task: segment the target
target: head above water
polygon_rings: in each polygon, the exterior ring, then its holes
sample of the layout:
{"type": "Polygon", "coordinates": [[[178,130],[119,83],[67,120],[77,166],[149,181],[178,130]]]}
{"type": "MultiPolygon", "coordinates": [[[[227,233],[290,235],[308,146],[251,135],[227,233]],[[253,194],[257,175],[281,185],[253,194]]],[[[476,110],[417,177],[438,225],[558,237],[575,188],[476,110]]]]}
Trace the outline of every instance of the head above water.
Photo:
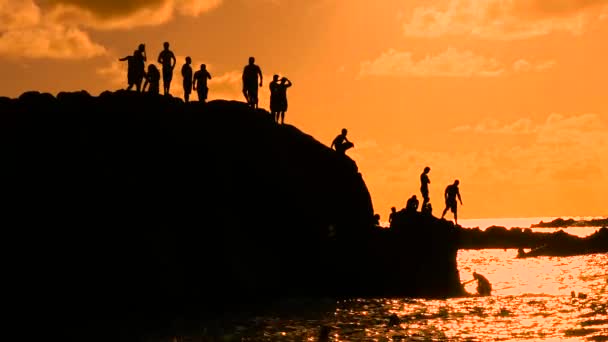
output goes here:
{"type": "Polygon", "coordinates": [[[430,172],[431,168],[430,170],[430,166],[429,168],[428,166],[424,168],[424,172],[426,173],[430,172]]]}
{"type": "Polygon", "coordinates": [[[163,45],[164,49],[167,50],[168,50],[170,46],[169,42],[164,42],[163,45]]]}
{"type": "Polygon", "coordinates": [[[251,65],[255,63],[255,58],[253,57],[249,57],[249,64],[251,65]]]}

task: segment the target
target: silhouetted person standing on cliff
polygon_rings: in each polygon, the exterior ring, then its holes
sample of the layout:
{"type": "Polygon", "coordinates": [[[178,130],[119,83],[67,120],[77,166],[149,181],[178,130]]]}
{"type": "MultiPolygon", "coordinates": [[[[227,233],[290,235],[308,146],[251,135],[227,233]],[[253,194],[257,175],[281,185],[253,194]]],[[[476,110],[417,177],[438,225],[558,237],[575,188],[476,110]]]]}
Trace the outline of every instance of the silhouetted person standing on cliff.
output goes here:
{"type": "Polygon", "coordinates": [[[163,43],[164,49],[158,56],[158,61],[162,66],[163,85],[164,89],[164,95],[168,95],[170,92],[170,87],[172,79],[173,74],[173,70],[177,62],[174,53],[169,49],[170,45],[168,42],[163,43]]]}
{"type": "Polygon", "coordinates": [[[330,148],[334,148],[339,154],[344,155],[345,155],[346,150],[347,150],[354,147],[354,144],[347,139],[347,129],[343,128],[341,132],[333,141],[330,147],[330,148]]]}
{"type": "Polygon", "coordinates": [[[127,56],[123,58],[119,59],[119,61],[128,61],[128,86],[127,90],[131,90],[135,85],[138,92],[140,92],[143,80],[145,76],[145,61],[146,63],[145,44],[140,44],[137,50],[135,50],[133,56],[127,56]]]}
{"type": "Polygon", "coordinates": [[[441,218],[443,219],[448,210],[452,211],[454,215],[455,222],[457,225],[457,198],[462,206],[462,202],[461,197],[458,186],[459,186],[459,180],[455,180],[454,183],[446,187],[444,194],[446,206],[444,210],[441,218]]]}
{"type": "MultiPolygon", "coordinates": [[[[281,124],[284,124],[285,113],[286,113],[288,107],[287,94],[287,88],[288,88],[292,86],[292,82],[285,77],[283,77],[280,84],[279,85],[278,92],[279,112],[281,120],[281,124]]],[[[277,117],[277,124],[279,120],[277,117]]]]}
{"type": "Polygon", "coordinates": [[[212,78],[212,77],[206,68],[206,64],[201,64],[200,69],[194,75],[194,82],[193,87],[197,92],[200,103],[205,103],[208,96],[208,89],[207,80],[212,78]]]}
{"type": "Polygon", "coordinates": [[[154,64],[150,64],[148,68],[148,71],[145,78],[145,82],[143,88],[144,93],[149,85],[149,89],[148,91],[149,93],[159,95],[160,73],[158,69],[154,64]]]}
{"type": "Polygon", "coordinates": [[[254,108],[258,108],[258,76],[259,78],[259,87],[263,87],[263,76],[260,67],[255,64],[255,57],[249,57],[249,63],[246,67],[245,65],[242,76],[243,88],[243,93],[250,107],[254,108]]]}
{"type": "Polygon", "coordinates": [[[187,104],[189,102],[189,98],[193,88],[193,71],[191,65],[192,62],[191,57],[186,57],[185,62],[185,63],[182,67],[181,74],[182,72],[183,81],[184,99],[187,104]]]}
{"type": "Polygon", "coordinates": [[[428,174],[430,171],[430,167],[426,166],[424,170],[420,177],[421,186],[420,190],[423,198],[422,206],[423,210],[425,208],[427,203],[429,203],[430,199],[429,194],[429,188],[430,180],[428,176],[428,174]]]}
{"type": "Polygon", "coordinates": [[[274,74],[272,80],[269,85],[270,95],[270,111],[273,119],[277,124],[279,121],[280,112],[279,109],[280,105],[279,100],[279,89],[280,85],[279,80],[279,75],[274,74]]]}

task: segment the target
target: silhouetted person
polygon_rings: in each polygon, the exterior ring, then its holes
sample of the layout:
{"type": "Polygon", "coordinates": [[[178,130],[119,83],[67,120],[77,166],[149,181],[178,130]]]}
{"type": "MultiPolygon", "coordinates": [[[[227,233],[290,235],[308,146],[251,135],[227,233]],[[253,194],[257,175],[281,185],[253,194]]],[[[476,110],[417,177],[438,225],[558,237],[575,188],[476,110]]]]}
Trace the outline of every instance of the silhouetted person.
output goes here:
{"type": "Polygon", "coordinates": [[[397,212],[395,207],[391,207],[391,213],[389,215],[389,226],[392,227],[393,225],[394,220],[396,219],[397,213],[397,212]]]}
{"type": "Polygon", "coordinates": [[[131,90],[135,86],[138,92],[140,92],[143,80],[145,76],[145,61],[146,63],[145,44],[140,44],[137,49],[132,56],[127,56],[123,58],[119,59],[119,61],[128,61],[128,86],[127,90],[131,90]]]}
{"type": "Polygon", "coordinates": [[[373,223],[375,227],[380,227],[380,222],[381,216],[378,214],[374,214],[373,219],[373,223]]]}
{"type": "Polygon", "coordinates": [[[269,85],[270,95],[270,111],[273,119],[277,124],[279,121],[280,114],[279,107],[280,109],[279,97],[279,93],[278,95],[280,84],[279,79],[279,75],[274,74],[272,80],[269,85]]]}
{"type": "Polygon", "coordinates": [[[186,57],[185,62],[185,63],[182,68],[181,72],[183,79],[184,98],[186,103],[188,103],[193,87],[193,71],[191,65],[192,62],[191,57],[186,57]]]}
{"type": "Polygon", "coordinates": [[[164,95],[168,95],[170,91],[170,87],[172,79],[173,74],[173,70],[177,62],[174,53],[169,49],[170,45],[168,42],[163,43],[164,49],[158,56],[158,61],[162,66],[163,85],[164,91],[164,95]]]}
{"type": "Polygon", "coordinates": [[[429,203],[430,199],[429,194],[429,188],[430,180],[428,176],[428,174],[430,171],[430,167],[426,166],[424,170],[420,177],[421,186],[420,190],[422,195],[423,200],[422,204],[422,208],[424,208],[427,203],[429,203]]]}
{"type": "Polygon", "coordinates": [[[427,203],[421,207],[421,213],[428,216],[432,216],[432,206],[430,202],[428,203],[427,203]]]}
{"type": "Polygon", "coordinates": [[[455,222],[457,225],[457,203],[456,199],[458,199],[462,205],[461,197],[458,186],[459,186],[459,180],[455,180],[453,184],[446,187],[444,194],[446,206],[444,210],[441,218],[443,219],[448,210],[452,211],[454,215],[455,222]]]}
{"type": "MultiPolygon", "coordinates": [[[[291,87],[292,86],[292,82],[285,77],[283,77],[280,84],[279,85],[278,92],[279,112],[281,120],[281,124],[284,124],[284,118],[288,107],[287,94],[287,88],[291,87]]],[[[277,124],[278,122],[279,121],[277,117],[277,124]]]]}
{"type": "Polygon", "coordinates": [[[413,195],[406,203],[406,212],[416,212],[418,208],[419,204],[419,200],[417,199],[416,195],[413,195]]]}
{"type": "Polygon", "coordinates": [[[160,73],[158,69],[154,64],[150,64],[148,67],[148,71],[145,78],[145,82],[143,88],[144,93],[149,85],[148,91],[149,93],[154,94],[159,94],[160,78],[160,73]]]}
{"type": "Polygon", "coordinates": [[[475,272],[473,272],[473,277],[477,282],[477,291],[480,296],[490,296],[491,294],[492,288],[490,283],[487,278],[486,278],[482,275],[475,272]]]}
{"type": "Polygon", "coordinates": [[[347,129],[343,128],[340,134],[333,140],[331,145],[330,148],[334,148],[338,153],[344,155],[346,151],[347,150],[355,146],[354,145],[354,144],[347,139],[347,129]]]}
{"type": "Polygon", "coordinates": [[[210,74],[207,70],[205,64],[201,64],[200,69],[194,75],[194,80],[193,87],[197,92],[200,103],[205,103],[208,96],[208,89],[207,80],[212,78],[210,74]]]}
{"type": "Polygon", "coordinates": [[[246,67],[245,65],[242,76],[243,88],[243,93],[245,97],[248,104],[253,108],[258,108],[258,76],[259,78],[259,87],[263,87],[263,76],[260,67],[255,64],[255,57],[249,57],[249,63],[246,67]]]}

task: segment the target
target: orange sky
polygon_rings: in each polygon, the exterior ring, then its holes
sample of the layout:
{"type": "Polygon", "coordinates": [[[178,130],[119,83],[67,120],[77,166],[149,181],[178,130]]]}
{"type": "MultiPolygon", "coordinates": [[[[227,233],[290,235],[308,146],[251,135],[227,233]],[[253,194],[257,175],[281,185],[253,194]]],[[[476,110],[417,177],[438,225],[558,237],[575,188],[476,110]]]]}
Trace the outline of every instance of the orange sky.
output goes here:
{"type": "MultiPolygon", "coordinates": [[[[164,41],[170,41],[181,66],[184,55],[192,56],[195,65],[205,62],[214,78],[210,85],[210,98],[240,99],[240,73],[249,56],[254,55],[266,76],[261,105],[268,106],[267,82],[274,72],[289,77],[295,85],[288,92],[290,105],[286,120],[328,145],[341,128],[346,127],[357,147],[348,154],[356,160],[371,192],[377,212],[386,218],[390,206],[404,207],[406,199],[419,191],[419,174],[426,165],[431,166],[431,199],[436,215],[443,209],[442,192],[456,178],[460,179],[464,204],[460,212],[462,218],[577,215],[607,215],[608,167],[608,0],[443,0],[386,0],[372,3],[360,0],[0,0],[0,95],[14,97],[29,89],[52,92],[85,89],[94,94],[126,86],[126,64],[116,60],[132,52],[140,42],[146,43],[149,58],[155,59],[164,41]]],[[[173,93],[181,96],[181,77],[175,75],[173,93]]]]}

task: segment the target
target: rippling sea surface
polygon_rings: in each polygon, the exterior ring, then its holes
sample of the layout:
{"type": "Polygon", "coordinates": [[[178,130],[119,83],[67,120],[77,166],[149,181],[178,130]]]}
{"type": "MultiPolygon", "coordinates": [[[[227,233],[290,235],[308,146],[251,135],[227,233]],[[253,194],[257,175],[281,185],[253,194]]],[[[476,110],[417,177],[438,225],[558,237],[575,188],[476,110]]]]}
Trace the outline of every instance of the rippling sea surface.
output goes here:
{"type": "MultiPolygon", "coordinates": [[[[235,317],[211,328],[201,328],[199,335],[214,336],[210,340],[239,341],[318,341],[321,327],[329,330],[329,337],[326,341],[509,341],[523,340],[534,341],[608,341],[608,253],[570,257],[548,257],[516,259],[516,250],[487,249],[483,250],[461,250],[458,255],[458,265],[462,281],[471,280],[473,270],[489,278],[493,288],[492,296],[441,300],[430,300],[402,298],[353,299],[339,302],[319,301],[286,303],[273,312],[235,317]],[[398,322],[388,320],[393,315],[399,318],[398,322]]],[[[598,228],[578,228],[566,229],[570,233],[586,237],[598,228]]],[[[475,282],[465,286],[468,292],[475,292],[475,282]]],[[[534,229],[538,231],[553,231],[545,229],[534,229]]]]}

